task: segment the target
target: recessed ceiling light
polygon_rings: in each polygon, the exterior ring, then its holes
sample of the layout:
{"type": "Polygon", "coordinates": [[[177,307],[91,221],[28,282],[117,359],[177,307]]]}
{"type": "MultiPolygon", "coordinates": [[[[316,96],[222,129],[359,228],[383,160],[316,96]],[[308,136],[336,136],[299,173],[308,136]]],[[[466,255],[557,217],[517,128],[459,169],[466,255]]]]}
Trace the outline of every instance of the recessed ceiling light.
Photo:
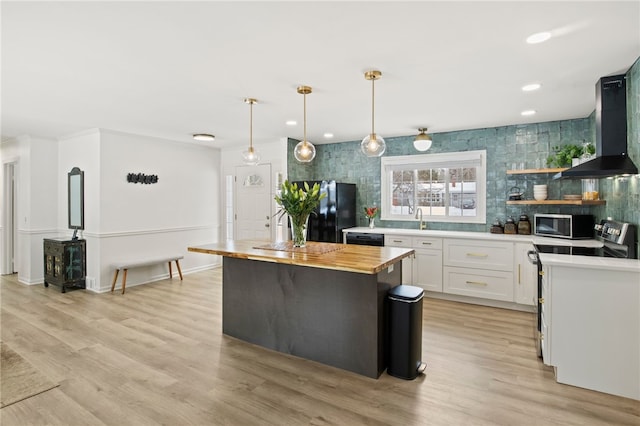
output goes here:
{"type": "Polygon", "coordinates": [[[284,123],[288,126],[293,126],[297,125],[297,121],[293,120],[289,120],[284,123]]]}
{"type": "Polygon", "coordinates": [[[537,90],[541,88],[541,84],[537,83],[532,83],[534,84],[529,84],[522,87],[522,91],[528,92],[537,90]]]}
{"type": "Polygon", "coordinates": [[[536,111],[534,110],[524,110],[526,111],[522,111],[521,114],[523,116],[531,116],[536,114],[536,111]]]}
{"type": "Polygon", "coordinates": [[[551,37],[551,33],[547,32],[539,32],[541,33],[536,33],[529,36],[526,40],[526,42],[530,44],[534,44],[541,43],[550,39],[551,37]]]}
{"type": "Polygon", "coordinates": [[[330,139],[334,137],[334,134],[332,133],[324,133],[324,138],[330,139]]]}
{"type": "Polygon", "coordinates": [[[197,133],[199,134],[193,134],[193,139],[200,141],[211,141],[215,140],[215,136],[211,134],[197,133]]]}

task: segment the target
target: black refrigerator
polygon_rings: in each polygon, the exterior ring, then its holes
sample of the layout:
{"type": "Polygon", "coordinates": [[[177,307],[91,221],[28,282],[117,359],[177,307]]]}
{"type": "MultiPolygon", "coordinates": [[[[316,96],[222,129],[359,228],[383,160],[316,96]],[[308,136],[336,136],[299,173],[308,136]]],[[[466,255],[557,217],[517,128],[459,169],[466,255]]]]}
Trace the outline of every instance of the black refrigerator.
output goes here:
{"type": "MultiPolygon", "coordinates": [[[[356,185],[347,183],[338,183],[334,180],[324,181],[306,181],[311,187],[317,182],[320,186],[320,191],[328,195],[321,200],[319,206],[316,208],[315,213],[310,215],[308,224],[307,241],[343,243],[342,230],[344,229],[356,226],[356,185]]],[[[304,181],[296,181],[298,187],[304,188],[304,181]]]]}

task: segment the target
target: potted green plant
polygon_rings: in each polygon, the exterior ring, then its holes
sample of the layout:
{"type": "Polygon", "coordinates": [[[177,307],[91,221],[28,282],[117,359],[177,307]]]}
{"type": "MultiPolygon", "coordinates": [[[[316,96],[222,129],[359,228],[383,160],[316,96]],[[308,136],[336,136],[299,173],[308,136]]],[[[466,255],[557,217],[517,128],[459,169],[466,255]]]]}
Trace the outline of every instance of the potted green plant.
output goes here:
{"type": "Polygon", "coordinates": [[[328,194],[320,192],[320,185],[316,182],[312,187],[306,182],[304,182],[304,188],[299,188],[296,183],[291,183],[287,180],[282,185],[280,194],[275,196],[275,201],[281,208],[278,215],[288,214],[291,226],[293,243],[294,247],[305,247],[306,243],[307,226],[309,215],[312,214],[319,203],[328,194]]]}
{"type": "Polygon", "coordinates": [[[580,158],[583,154],[593,155],[595,152],[595,146],[591,143],[586,143],[582,145],[570,144],[561,146],[557,146],[553,148],[554,153],[547,158],[547,166],[561,168],[572,166],[572,158],[580,158]]]}

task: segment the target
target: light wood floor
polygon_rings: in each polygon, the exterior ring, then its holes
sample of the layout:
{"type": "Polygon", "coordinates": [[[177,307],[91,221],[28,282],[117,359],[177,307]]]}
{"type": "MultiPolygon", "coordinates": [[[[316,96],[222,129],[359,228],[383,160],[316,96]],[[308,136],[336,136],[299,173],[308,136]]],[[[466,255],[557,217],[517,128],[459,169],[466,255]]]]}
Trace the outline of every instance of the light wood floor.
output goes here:
{"type": "Polygon", "coordinates": [[[49,378],[60,383],[59,387],[0,410],[0,424],[5,425],[264,425],[553,425],[640,424],[640,402],[555,383],[552,372],[535,357],[533,334],[534,314],[429,299],[425,299],[423,322],[423,359],[429,364],[425,375],[409,382],[383,374],[379,381],[256,347],[221,334],[221,271],[217,269],[184,276],[184,281],[168,280],[128,289],[126,294],[96,294],[75,290],[62,295],[56,287],[19,285],[15,276],[1,277],[1,338],[49,378]]]}

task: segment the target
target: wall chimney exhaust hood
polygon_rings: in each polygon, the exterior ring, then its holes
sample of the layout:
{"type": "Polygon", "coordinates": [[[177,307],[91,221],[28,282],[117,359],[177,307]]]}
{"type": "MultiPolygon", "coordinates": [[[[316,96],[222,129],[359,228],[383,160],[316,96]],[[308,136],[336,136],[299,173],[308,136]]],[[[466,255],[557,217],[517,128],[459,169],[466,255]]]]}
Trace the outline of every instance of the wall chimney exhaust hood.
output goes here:
{"type": "Polygon", "coordinates": [[[596,85],[596,109],[595,113],[596,125],[596,158],[556,174],[552,179],[568,179],[601,178],[629,174],[637,174],[638,170],[636,166],[627,155],[627,120],[626,97],[626,83],[625,74],[601,78],[596,85]]]}

